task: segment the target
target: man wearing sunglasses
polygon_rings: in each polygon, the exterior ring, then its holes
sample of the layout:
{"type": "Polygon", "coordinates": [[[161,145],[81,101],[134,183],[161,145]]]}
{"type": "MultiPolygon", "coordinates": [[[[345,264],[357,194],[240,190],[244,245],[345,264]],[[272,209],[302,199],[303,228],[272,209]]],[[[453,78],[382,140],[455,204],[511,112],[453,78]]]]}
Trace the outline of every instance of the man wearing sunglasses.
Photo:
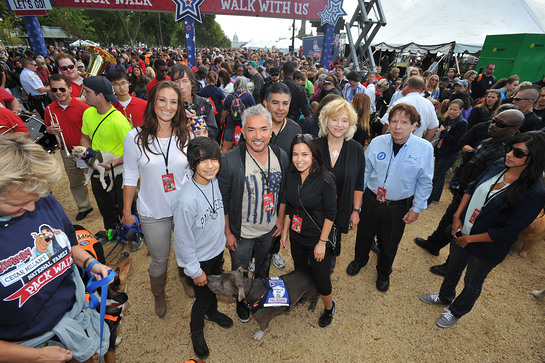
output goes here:
{"type": "Polygon", "coordinates": [[[36,109],[42,118],[44,118],[44,112],[45,108],[50,102],[47,94],[50,90],[49,86],[44,86],[36,71],[38,66],[35,60],[30,58],[24,58],[22,64],[24,68],[20,75],[20,81],[23,88],[28,95],[32,108],[36,109]]]}
{"type": "Polygon", "coordinates": [[[535,102],[539,96],[539,92],[533,88],[520,90],[513,99],[513,104],[517,106],[520,111],[524,113],[525,119],[524,124],[520,128],[520,133],[530,131],[537,130],[541,128],[541,120],[533,111],[533,107],[535,102]]]}
{"type": "MultiPolygon", "coordinates": [[[[90,106],[82,102],[71,96],[72,89],[68,78],[60,74],[53,74],[50,80],[50,87],[56,101],[47,106],[44,122],[48,133],[58,135],[62,133],[66,148],[71,151],[74,146],[80,145],[83,112],[90,106]],[[54,119],[52,123],[52,116],[54,119]]],[[[93,209],[90,204],[87,186],[84,185],[87,168],[80,168],[70,154],[67,154],[63,145],[59,145],[65,171],[68,177],[71,192],[78,208],[78,212],[75,218],[78,221],[84,219],[93,209]]]]}
{"type": "Polygon", "coordinates": [[[81,98],[83,83],[83,79],[80,75],[76,67],[76,60],[70,54],[66,53],[60,53],[55,57],[55,62],[61,73],[64,76],[69,80],[71,88],[70,96],[76,98],[81,101],[85,101],[81,98]]]}
{"type": "MultiPolygon", "coordinates": [[[[524,119],[524,115],[521,111],[513,109],[509,109],[496,115],[489,124],[488,129],[488,138],[483,141],[475,149],[463,142],[458,145],[463,147],[462,163],[455,172],[459,180],[459,187],[452,190],[453,194],[453,199],[451,203],[447,208],[435,231],[425,240],[422,238],[417,237],[414,241],[418,246],[426,250],[434,256],[438,256],[440,249],[449,244],[451,240],[451,227],[453,216],[458,208],[466,188],[475,179],[495,161],[505,155],[505,143],[518,132],[519,127],[523,125],[524,119]]],[[[442,276],[446,275],[447,261],[443,264],[433,266],[429,269],[433,273],[442,276]]],[[[460,139],[463,141],[467,134],[471,132],[471,130],[460,139]]]]}

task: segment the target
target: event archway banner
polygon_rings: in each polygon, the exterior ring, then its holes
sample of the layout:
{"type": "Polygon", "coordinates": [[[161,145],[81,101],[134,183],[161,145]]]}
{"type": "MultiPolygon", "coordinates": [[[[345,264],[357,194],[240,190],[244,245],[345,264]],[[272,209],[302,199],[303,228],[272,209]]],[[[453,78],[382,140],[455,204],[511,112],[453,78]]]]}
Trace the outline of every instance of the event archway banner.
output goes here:
{"type": "MultiPolygon", "coordinates": [[[[245,16],[256,16],[276,18],[303,19],[308,20],[320,20],[319,12],[323,11],[329,0],[204,0],[200,6],[200,12],[204,14],[236,15],[245,16]]],[[[145,11],[176,12],[176,3],[172,0],[54,0],[54,7],[82,8],[93,9],[137,11],[145,11]]]]}

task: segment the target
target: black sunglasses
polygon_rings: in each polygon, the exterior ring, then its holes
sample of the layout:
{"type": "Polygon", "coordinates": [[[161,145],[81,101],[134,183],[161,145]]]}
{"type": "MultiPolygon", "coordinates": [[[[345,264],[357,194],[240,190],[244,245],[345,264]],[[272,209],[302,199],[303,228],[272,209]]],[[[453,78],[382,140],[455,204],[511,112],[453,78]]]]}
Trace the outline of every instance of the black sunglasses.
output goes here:
{"type": "Polygon", "coordinates": [[[65,71],[74,69],[75,67],[74,65],[71,65],[67,66],[63,66],[59,67],[60,70],[65,71]]]}
{"type": "Polygon", "coordinates": [[[297,139],[306,139],[311,141],[313,140],[313,136],[310,134],[297,134],[294,136],[294,140],[297,139]]]}
{"type": "Polygon", "coordinates": [[[529,155],[530,154],[526,154],[524,150],[518,148],[514,148],[512,145],[508,145],[505,149],[507,155],[510,152],[512,152],[515,157],[519,159],[521,159],[529,155]]]}
{"type": "Polygon", "coordinates": [[[52,86],[51,91],[53,93],[57,93],[55,92],[60,91],[61,93],[65,93],[67,90],[67,89],[62,87],[60,88],[53,88],[52,86]]]}
{"type": "Polygon", "coordinates": [[[513,101],[517,101],[530,100],[530,98],[523,98],[515,97],[514,96],[513,101]]]}
{"type": "Polygon", "coordinates": [[[497,124],[495,125],[499,128],[503,128],[514,127],[516,126],[508,125],[504,122],[493,117],[491,121],[492,124],[497,124]]]}

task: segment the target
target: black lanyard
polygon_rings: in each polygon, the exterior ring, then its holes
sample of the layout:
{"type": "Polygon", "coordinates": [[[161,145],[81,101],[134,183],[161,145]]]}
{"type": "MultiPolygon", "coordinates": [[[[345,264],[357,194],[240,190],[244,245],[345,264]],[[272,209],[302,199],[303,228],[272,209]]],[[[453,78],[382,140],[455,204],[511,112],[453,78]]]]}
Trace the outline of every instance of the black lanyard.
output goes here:
{"type": "MultiPolygon", "coordinates": [[[[499,176],[491,187],[487,194],[484,202],[483,207],[487,205],[490,199],[496,195],[497,193],[491,196],[491,194],[497,184],[498,184],[499,180],[503,177],[507,170],[506,168],[499,176]]],[[[500,188],[502,189],[497,190],[498,194],[503,188],[500,188]]],[[[504,182],[504,184],[508,184],[506,183],[504,182]]]]}
{"type": "Polygon", "coordinates": [[[268,157],[267,162],[268,166],[268,171],[267,176],[259,164],[251,154],[251,153],[247,151],[248,155],[250,155],[250,156],[259,169],[263,179],[265,180],[266,186],[266,191],[264,191],[264,194],[268,194],[269,190],[269,186],[270,168],[270,150],[268,146],[267,145],[268,151],[268,157]]]}
{"type": "Polygon", "coordinates": [[[168,144],[167,149],[166,156],[164,153],[162,149],[161,144],[156,136],[157,143],[159,147],[159,149],[164,159],[166,170],[166,174],[169,174],[168,169],[168,159],[171,142],[172,138],[173,130],[171,130],[171,134],[170,135],[168,144]]]}

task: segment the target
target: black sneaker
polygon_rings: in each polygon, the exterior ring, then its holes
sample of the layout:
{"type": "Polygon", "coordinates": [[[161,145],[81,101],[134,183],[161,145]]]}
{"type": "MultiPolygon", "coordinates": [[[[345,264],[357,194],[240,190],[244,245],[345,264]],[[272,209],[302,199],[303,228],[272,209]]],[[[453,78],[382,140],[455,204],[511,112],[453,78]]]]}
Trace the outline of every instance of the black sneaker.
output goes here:
{"type": "Polygon", "coordinates": [[[206,342],[204,338],[203,331],[201,330],[198,332],[193,332],[191,333],[191,337],[193,348],[194,351],[198,358],[203,359],[205,359],[209,357],[209,349],[206,342]]]}
{"type": "Polygon", "coordinates": [[[431,254],[435,256],[439,256],[439,251],[432,249],[429,245],[428,241],[418,237],[414,239],[415,244],[420,247],[424,249],[431,254]]]}
{"type": "Polygon", "coordinates": [[[447,271],[447,262],[443,263],[445,264],[437,265],[430,267],[430,272],[440,276],[445,276],[447,271]]]}
{"type": "Polygon", "coordinates": [[[92,206],[91,208],[85,211],[80,212],[75,216],[76,221],[80,221],[84,219],[87,215],[93,211],[93,210],[92,206]]]}
{"type": "Polygon", "coordinates": [[[373,240],[371,246],[371,251],[376,252],[374,253],[378,253],[379,251],[378,245],[376,241],[377,240],[373,240]]]}
{"type": "Polygon", "coordinates": [[[328,326],[332,323],[333,317],[335,313],[336,305],[336,301],[332,299],[332,308],[331,313],[328,313],[326,309],[324,307],[324,310],[322,314],[319,319],[319,326],[323,328],[324,328],[328,326]]]}
{"type": "Polygon", "coordinates": [[[376,288],[380,291],[385,292],[389,289],[390,283],[389,276],[384,276],[380,275],[377,277],[376,284],[376,288]]]}
{"type": "Polygon", "coordinates": [[[237,315],[240,321],[244,323],[248,322],[250,319],[250,311],[249,309],[244,302],[240,301],[241,302],[237,302],[237,306],[236,309],[237,315]]]}
{"type": "Polygon", "coordinates": [[[354,260],[347,266],[346,273],[350,276],[354,276],[358,274],[363,266],[365,265],[355,260],[354,260]]]}
{"type": "Polygon", "coordinates": [[[214,322],[223,328],[229,328],[233,326],[233,321],[231,318],[224,314],[218,311],[215,311],[215,312],[207,314],[206,313],[204,317],[208,320],[214,322]]]}

